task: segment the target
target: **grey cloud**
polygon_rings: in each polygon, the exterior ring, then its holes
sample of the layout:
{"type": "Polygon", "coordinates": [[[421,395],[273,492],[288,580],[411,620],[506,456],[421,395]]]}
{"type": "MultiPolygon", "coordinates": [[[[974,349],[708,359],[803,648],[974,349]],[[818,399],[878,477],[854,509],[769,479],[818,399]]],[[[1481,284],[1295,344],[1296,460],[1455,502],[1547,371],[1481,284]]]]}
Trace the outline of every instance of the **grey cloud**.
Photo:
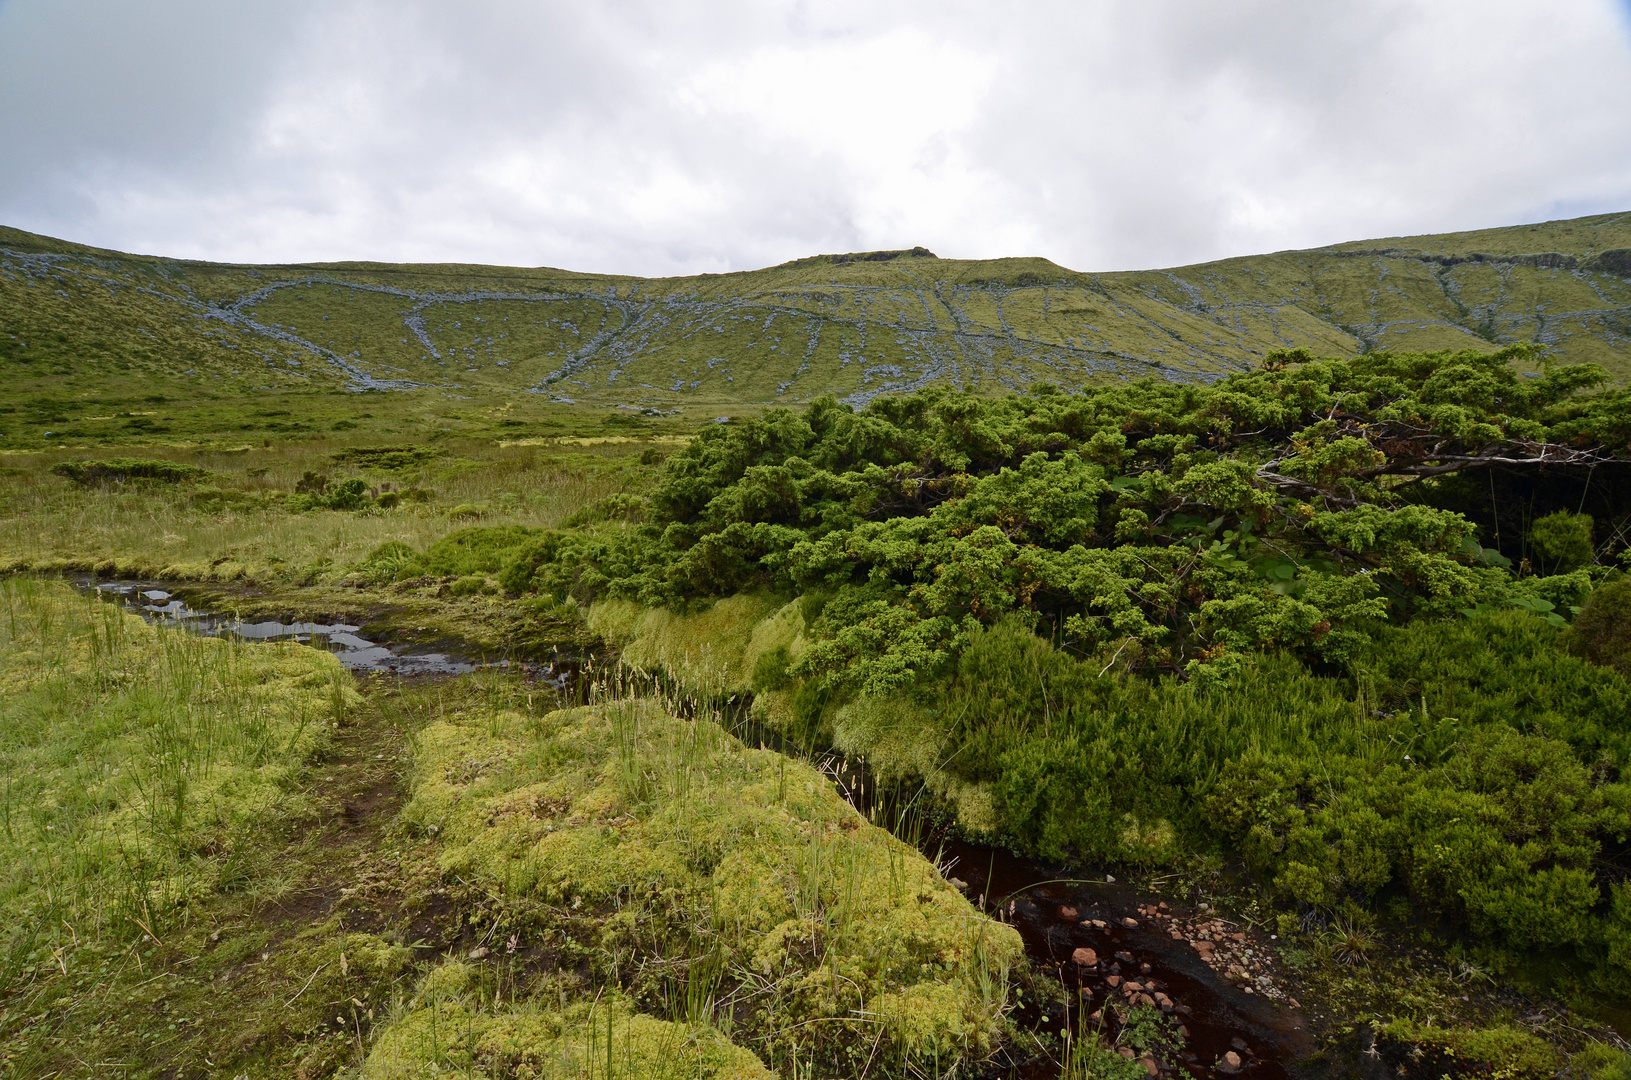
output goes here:
{"type": "Polygon", "coordinates": [[[366,258],[510,262],[653,274],[748,268],[815,252],[924,243],[947,255],[1042,254],[1083,269],[1157,265],[1374,235],[1481,226],[1631,205],[1631,135],[1621,103],[1631,95],[1631,29],[1609,0],[1575,0],[1542,10],[1521,3],[1129,0],[1091,4],[717,2],[519,3],[498,1],[217,4],[206,1],[12,0],[0,16],[0,221],[91,243],[201,257],[254,260],[366,258]]]}

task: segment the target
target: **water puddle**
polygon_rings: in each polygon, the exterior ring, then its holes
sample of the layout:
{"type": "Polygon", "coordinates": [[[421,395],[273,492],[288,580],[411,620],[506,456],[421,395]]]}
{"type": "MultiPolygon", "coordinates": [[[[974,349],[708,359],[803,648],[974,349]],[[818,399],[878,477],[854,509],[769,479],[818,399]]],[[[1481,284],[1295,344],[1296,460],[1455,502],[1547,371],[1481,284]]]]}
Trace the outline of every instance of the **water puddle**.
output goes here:
{"type": "MultiPolygon", "coordinates": [[[[137,613],[150,623],[179,627],[206,636],[231,637],[248,641],[292,641],[331,651],[346,669],[356,672],[388,672],[400,675],[458,675],[485,668],[511,668],[510,659],[488,662],[444,652],[413,652],[359,636],[360,626],[341,623],[266,620],[248,621],[231,616],[192,609],[186,602],[157,584],[127,581],[103,582],[85,580],[76,584],[137,613]]],[[[557,664],[518,665],[532,678],[562,689],[572,680],[576,668],[557,664]]]]}

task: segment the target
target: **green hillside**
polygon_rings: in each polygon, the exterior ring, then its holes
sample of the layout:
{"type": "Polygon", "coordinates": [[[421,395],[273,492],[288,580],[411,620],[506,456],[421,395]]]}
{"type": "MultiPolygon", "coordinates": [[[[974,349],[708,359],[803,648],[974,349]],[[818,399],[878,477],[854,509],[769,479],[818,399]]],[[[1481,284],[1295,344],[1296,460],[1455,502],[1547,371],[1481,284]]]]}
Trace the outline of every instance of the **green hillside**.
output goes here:
{"type": "Polygon", "coordinates": [[[69,423],[92,438],[164,425],[164,403],[331,389],[434,389],[438,400],[514,397],[531,413],[548,401],[690,411],[806,401],[829,391],[858,405],[878,395],[942,383],[995,394],[1041,381],[1076,386],[1154,374],[1178,382],[1208,381],[1247,368],[1272,349],[1302,346],[1325,356],[1376,350],[1491,349],[1516,341],[1541,341],[1559,363],[1597,362],[1622,381],[1631,375],[1631,212],[1458,234],[1377,240],[1152,271],[1081,274],[1036,257],[975,261],[937,258],[925,250],[811,257],[753,272],[655,279],[486,266],[341,263],[295,266],[229,265],[119,254],[0,227],[0,360],[12,402],[33,402],[4,428],[12,446],[69,423]],[[76,407],[89,395],[108,408],[76,407]]]}

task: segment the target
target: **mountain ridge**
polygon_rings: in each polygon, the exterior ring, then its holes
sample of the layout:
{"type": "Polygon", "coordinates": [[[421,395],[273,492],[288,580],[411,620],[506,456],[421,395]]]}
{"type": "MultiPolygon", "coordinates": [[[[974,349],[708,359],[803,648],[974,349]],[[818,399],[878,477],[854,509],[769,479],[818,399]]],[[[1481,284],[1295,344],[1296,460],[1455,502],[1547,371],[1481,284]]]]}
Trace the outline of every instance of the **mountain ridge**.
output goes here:
{"type": "Polygon", "coordinates": [[[179,388],[203,382],[249,394],[308,389],[441,391],[445,395],[533,393],[563,404],[588,403],[656,410],[801,402],[831,392],[858,406],[878,395],[943,384],[983,393],[1009,392],[1043,381],[1069,387],[1151,375],[1177,382],[1209,382],[1252,366],[1274,349],[1303,347],[1327,356],[1378,350],[1495,349],[1519,340],[1548,345],[1551,363],[1601,363],[1615,380],[1631,379],[1631,212],[1466,232],[1364,240],[1150,270],[1084,272],[1034,257],[943,259],[922,248],[808,256],[757,270],[663,278],[457,263],[232,264],[120,253],[0,226],[0,364],[18,392],[57,393],[132,379],[179,388]]]}

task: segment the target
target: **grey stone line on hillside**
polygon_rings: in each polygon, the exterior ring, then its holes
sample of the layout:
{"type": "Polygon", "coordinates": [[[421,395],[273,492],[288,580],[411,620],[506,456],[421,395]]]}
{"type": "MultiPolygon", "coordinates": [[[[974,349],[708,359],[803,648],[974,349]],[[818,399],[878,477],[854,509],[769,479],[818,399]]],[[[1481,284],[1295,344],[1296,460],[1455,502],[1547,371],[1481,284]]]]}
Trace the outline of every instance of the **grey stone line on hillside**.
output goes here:
{"type": "MultiPolygon", "coordinates": [[[[594,293],[511,294],[467,293],[459,294],[417,294],[426,303],[487,298],[538,301],[591,300],[617,310],[623,319],[619,325],[602,329],[532,390],[542,393],[599,360],[611,360],[608,382],[615,378],[646,349],[655,333],[675,328],[676,316],[683,341],[737,311],[764,310],[766,326],[778,315],[850,325],[862,339],[861,356],[865,354],[867,329],[884,323],[863,317],[840,318],[750,296],[723,302],[684,293],[643,300],[620,300],[594,293]]],[[[926,362],[917,365],[917,377],[908,377],[899,364],[882,364],[862,367],[863,387],[846,398],[859,406],[884,393],[910,392],[944,378],[964,377],[958,359],[969,360],[972,354],[984,353],[983,375],[1017,390],[1018,382],[994,363],[995,349],[1006,344],[1013,355],[1038,360],[1059,370],[1059,358],[1068,358],[1090,372],[1121,369],[1124,364],[1144,372],[1153,369],[1169,380],[1213,382],[1222,375],[1209,372],[1187,372],[1156,361],[1113,350],[1093,350],[1034,341],[1007,329],[1006,335],[966,330],[949,334],[937,327],[923,329],[908,327],[896,330],[915,338],[926,362]],[[955,345],[961,357],[940,351],[945,344],[955,345]],[[875,377],[884,379],[877,387],[867,386],[875,377]]],[[[1239,370],[1250,366],[1184,343],[1194,357],[1239,370]]],[[[795,377],[807,369],[817,341],[810,341],[795,377]]],[[[874,295],[898,292],[889,287],[859,287],[855,291],[874,295]]],[[[929,315],[926,296],[914,289],[929,315]]]]}
{"type": "MultiPolygon", "coordinates": [[[[617,311],[624,317],[621,325],[607,328],[603,317],[602,328],[589,342],[577,349],[559,369],[544,377],[532,392],[548,392],[551,385],[570,378],[596,359],[599,352],[623,338],[654,309],[683,306],[685,301],[671,296],[644,300],[618,299],[610,286],[606,293],[557,291],[528,293],[491,290],[471,290],[462,292],[420,291],[314,275],[303,278],[271,283],[234,301],[228,308],[247,321],[244,309],[263,301],[279,289],[313,285],[325,285],[400,297],[414,302],[404,317],[404,324],[435,358],[443,358],[426,330],[423,310],[433,305],[488,301],[549,302],[591,301],[617,311]]],[[[386,383],[354,367],[343,357],[339,360],[349,373],[356,372],[377,385],[386,383]]],[[[705,318],[746,305],[737,303],[718,305],[705,318]]],[[[392,383],[405,388],[425,385],[396,379],[392,383]]],[[[306,343],[306,347],[332,358],[338,355],[306,343]]],[[[643,342],[664,326],[652,326],[641,337],[643,342]]]]}
{"type": "Polygon", "coordinates": [[[1208,312],[1209,308],[1199,290],[1189,282],[1174,272],[1168,272],[1164,275],[1189,298],[1189,310],[1204,314],[1208,312]]]}
{"type": "MultiPolygon", "coordinates": [[[[289,344],[323,358],[347,375],[354,389],[406,389],[426,386],[409,380],[383,380],[334,351],[315,344],[282,327],[262,323],[247,312],[282,289],[320,285],[400,297],[414,302],[403,321],[433,356],[442,358],[424,327],[423,309],[435,303],[466,303],[485,300],[533,302],[593,300],[620,311],[623,325],[602,330],[536,389],[540,391],[588,366],[603,351],[632,336],[639,339],[615,350],[618,371],[639,354],[655,332],[667,328],[668,321],[645,319],[657,309],[685,309],[694,324],[710,322],[730,312],[752,307],[768,308],[767,321],[779,313],[810,318],[808,309],[745,298],[727,303],[674,296],[635,302],[616,300],[602,294],[561,292],[527,293],[480,290],[461,292],[425,292],[315,275],[269,283],[225,304],[200,302],[187,286],[161,274],[172,285],[180,284],[189,294],[186,298],[121,281],[103,282],[141,291],[194,308],[199,314],[289,344]]],[[[909,392],[944,378],[963,376],[956,356],[940,355],[935,337],[945,335],[943,330],[907,328],[929,355],[913,379],[897,364],[880,364],[862,368],[863,387],[850,396],[858,405],[883,394],[909,392]],[[864,385],[881,376],[884,382],[874,388],[864,385]]],[[[1094,352],[1033,342],[1016,334],[1003,319],[1005,334],[954,332],[951,339],[966,360],[971,352],[985,352],[984,376],[1015,387],[1016,381],[992,363],[996,346],[1006,343],[1015,356],[1034,357],[1038,348],[1050,353],[1065,352],[1097,371],[1094,352]]],[[[7,251],[21,261],[81,274],[84,260],[68,255],[32,255],[7,251]]],[[[864,336],[868,318],[838,319],[821,315],[821,322],[848,322],[864,336]]],[[[886,287],[862,287],[859,291],[878,295],[896,292],[886,287]]],[[[1139,358],[1101,352],[1097,356],[1110,356],[1147,367],[1139,358]]],[[[913,290],[928,315],[933,315],[921,290],[913,290]]],[[[1159,368],[1170,378],[1179,374],[1171,369],[1159,368]]]]}
{"type": "MultiPolygon", "coordinates": [[[[1511,279],[1514,268],[1521,262],[1494,263],[1501,289],[1496,299],[1488,303],[1469,305],[1462,299],[1462,283],[1449,277],[1448,273],[1454,266],[1443,266],[1436,276],[1446,296],[1465,316],[1469,323],[1479,323],[1490,328],[1496,337],[1504,341],[1518,340],[1501,331],[1532,320],[1535,325],[1534,342],[1550,346],[1560,345],[1562,338],[1556,331],[1547,331],[1544,324],[1549,320],[1577,320],[1583,324],[1594,317],[1603,325],[1597,333],[1612,344],[1625,345],[1630,339],[1615,331],[1608,321],[1612,317],[1631,317],[1631,304],[1617,303],[1618,298],[1608,295],[1599,279],[1602,274],[1579,269],[1564,269],[1571,279],[1584,285],[1602,303],[1603,307],[1555,313],[1543,304],[1517,312],[1499,310],[1503,304],[1522,304],[1511,292],[1511,279]]],[[[1478,333],[1469,325],[1461,327],[1478,333]]]]}
{"type": "MultiPolygon", "coordinates": [[[[981,374],[986,377],[998,377],[998,371],[990,365],[995,346],[1006,344],[1015,356],[1032,357],[1038,349],[1068,354],[1090,364],[1097,358],[1111,356],[1143,366],[1151,366],[1151,360],[1105,348],[1087,348],[1069,343],[1059,344],[1039,341],[1019,334],[1009,325],[998,301],[997,308],[1002,332],[996,333],[964,328],[961,313],[955,305],[941,297],[940,301],[950,311],[959,327],[950,334],[938,328],[926,329],[909,328],[908,332],[920,334],[929,333],[954,337],[962,346],[977,342],[985,347],[978,350],[986,353],[987,366],[981,374]]],[[[1161,327],[1167,336],[1177,341],[1194,359],[1236,370],[1249,370],[1250,365],[1200,347],[1179,337],[1167,328],[1161,327]]],[[[876,286],[837,286],[861,293],[880,293],[897,291],[890,287],[876,286]]],[[[1154,321],[1138,312],[1140,320],[1146,323],[1154,321]]],[[[966,289],[968,286],[951,286],[955,289],[966,289]]],[[[1005,295],[1009,290],[999,290],[1005,295]]]]}
{"type": "MultiPolygon", "coordinates": [[[[1212,306],[1193,306],[1186,308],[1221,322],[1223,313],[1237,314],[1243,311],[1253,311],[1267,316],[1276,315],[1286,307],[1297,308],[1320,322],[1358,338],[1365,348],[1374,347],[1379,334],[1395,326],[1408,324],[1441,325],[1476,334],[1472,326],[1452,320],[1425,318],[1382,321],[1376,317],[1376,306],[1380,290],[1372,289],[1369,295],[1368,322],[1336,323],[1332,316],[1311,311],[1300,302],[1282,297],[1273,301],[1233,301],[1212,306]]],[[[1439,277],[1439,284],[1450,301],[1467,312],[1469,323],[1478,309],[1459,304],[1456,298],[1448,295],[1452,284],[1439,277]]],[[[1527,316],[1498,314],[1493,318],[1508,324],[1519,321],[1527,316]]],[[[1195,286],[1180,276],[1170,273],[1165,275],[1189,291],[1195,286]]],[[[1610,313],[1615,309],[1589,309],[1575,315],[1610,313]]],[[[1219,358],[1220,361],[1244,371],[1250,366],[1219,358]]],[[[1388,276],[1390,269],[1385,264],[1378,267],[1379,278],[1388,276]]],[[[1594,293],[1606,301],[1600,289],[1594,288],[1594,293]]],[[[1277,329],[1276,336],[1286,341],[1277,329]]],[[[1577,272],[1573,276],[1578,278],[1584,276],[1577,272]]],[[[1486,321],[1489,317],[1486,310],[1483,314],[1486,321]]],[[[1362,253],[1341,253],[1347,255],[1357,255],[1362,253]]],[[[1480,305],[1485,309],[1495,305],[1480,305]]]]}
{"type": "MultiPolygon", "coordinates": [[[[1378,279],[1387,277],[1390,271],[1387,261],[1416,262],[1439,267],[1434,276],[1447,298],[1466,314],[1467,323],[1429,319],[1378,321],[1375,309],[1376,289],[1371,292],[1370,322],[1350,325],[1371,332],[1361,338],[1370,348],[1381,333],[1395,326],[1410,324],[1452,326],[1481,338],[1472,324],[1476,320],[1495,328],[1496,337],[1512,341],[1499,330],[1532,319],[1537,323],[1533,341],[1550,347],[1562,343],[1559,334],[1543,329],[1548,320],[1606,318],[1631,312],[1631,305],[1618,305],[1605,292],[1597,278],[1605,275],[1631,284],[1631,249],[1609,249],[1583,261],[1577,257],[1553,252],[1510,256],[1499,256],[1477,253],[1466,256],[1439,256],[1393,249],[1321,252],[1347,258],[1372,257],[1378,259],[1378,279]],[[1545,311],[1545,304],[1527,313],[1495,312],[1496,306],[1512,297],[1509,287],[1511,271],[1518,266],[1559,271],[1589,288],[1606,307],[1557,313],[1545,311]],[[1501,295],[1493,303],[1471,306],[1460,301],[1460,283],[1450,280],[1445,273],[1458,266],[1483,264],[1497,270],[1502,287],[1501,295]]],[[[1605,326],[1602,335],[1612,339],[1621,337],[1605,326]]]]}
{"type": "Polygon", "coordinates": [[[1318,253],[1341,258],[1362,258],[1371,257],[1436,264],[1445,268],[1468,264],[1517,265],[1535,268],[1600,273],[1631,280],[1631,248],[1606,249],[1584,257],[1555,252],[1542,252],[1512,255],[1498,255],[1474,252],[1463,255],[1438,255],[1395,248],[1385,249],[1352,249],[1348,250],[1316,249],[1318,253]]]}
{"type": "Polygon", "coordinates": [[[318,345],[282,328],[261,323],[247,315],[229,308],[210,304],[202,314],[204,318],[223,321],[229,325],[245,327],[263,336],[284,342],[307,351],[326,360],[345,374],[351,380],[347,388],[357,391],[378,391],[420,388],[426,384],[405,380],[382,380],[334,351],[318,345]]]}
{"type": "MultiPolygon", "coordinates": [[[[1497,336],[1506,344],[1517,344],[1519,339],[1500,333],[1501,329],[1533,320],[1537,325],[1533,341],[1541,345],[1554,346],[1561,344],[1561,338],[1556,331],[1545,330],[1543,324],[1573,319],[1583,323],[1589,319],[1620,316],[1631,320],[1631,306],[1614,309],[1591,309],[1559,313],[1536,311],[1532,313],[1512,315],[1493,314],[1487,321],[1495,327],[1497,336]]],[[[1421,318],[1417,319],[1401,319],[1365,324],[1353,324],[1355,328],[1367,331],[1367,337],[1373,346],[1381,334],[1400,326],[1436,326],[1453,328],[1483,340],[1487,340],[1467,326],[1451,320],[1421,318]]],[[[1617,339],[1625,343],[1631,340],[1613,332],[1612,328],[1605,326],[1601,336],[1617,339]]]]}
{"type": "MultiPolygon", "coordinates": [[[[223,320],[230,325],[246,327],[264,336],[290,344],[327,359],[351,377],[355,389],[395,389],[421,385],[399,380],[379,380],[333,352],[322,348],[280,328],[268,327],[231,308],[198,300],[192,290],[184,285],[188,296],[183,297],[128,282],[98,278],[85,272],[82,268],[87,262],[95,266],[95,261],[71,255],[39,255],[0,249],[5,255],[17,258],[26,264],[32,262],[55,269],[62,269],[105,285],[136,289],[144,294],[185,305],[202,318],[223,320]]],[[[278,286],[274,285],[256,292],[267,295],[278,286]]],[[[252,349],[255,353],[270,361],[266,354],[252,349]]],[[[161,275],[173,284],[177,284],[166,275],[161,275]]]]}
{"type": "Polygon", "coordinates": [[[118,278],[100,277],[82,270],[82,264],[90,264],[111,273],[117,272],[117,268],[104,265],[110,260],[97,260],[74,255],[50,253],[26,253],[0,247],[0,256],[17,259],[31,276],[54,277],[52,270],[60,270],[102,285],[112,291],[119,288],[128,289],[157,298],[197,306],[201,306],[189,289],[182,285],[189,295],[186,299],[135,282],[118,278]]]}
{"type": "MultiPolygon", "coordinates": [[[[403,322],[433,357],[443,357],[426,330],[423,311],[432,304],[492,301],[546,302],[591,301],[620,312],[621,325],[603,328],[533,390],[540,393],[599,359],[613,360],[612,379],[648,346],[653,335],[672,326],[675,314],[691,325],[681,330],[690,337],[698,327],[743,309],[767,310],[767,322],[779,315],[852,325],[861,337],[862,387],[850,396],[859,405],[884,393],[909,392],[943,378],[965,381],[974,374],[964,366],[974,364],[980,377],[1017,389],[1019,382],[994,355],[1005,344],[1012,356],[1059,370],[1122,371],[1125,364],[1146,372],[1153,369],[1173,381],[1213,381],[1222,375],[1181,369],[1119,351],[1037,341],[1018,334],[1007,322],[998,297],[999,333],[972,330],[957,304],[937,293],[935,298],[951,315],[955,329],[895,327],[907,336],[907,352],[919,358],[913,377],[898,363],[864,365],[867,327],[887,325],[867,316],[840,318],[749,296],[723,303],[681,293],[643,300],[618,300],[613,293],[474,291],[427,292],[316,275],[270,282],[225,304],[200,302],[186,285],[155,269],[169,283],[187,290],[186,298],[126,282],[103,283],[142,291],[196,309],[200,314],[294,346],[323,358],[350,377],[354,389],[418,388],[427,384],[381,379],[344,356],[309,341],[284,328],[259,322],[247,311],[282,289],[320,285],[400,297],[413,302],[403,322]]],[[[1196,346],[1161,326],[1196,359],[1238,370],[1250,366],[1196,346]]],[[[60,263],[80,275],[85,261],[65,254],[28,258],[55,269],[60,263]]],[[[837,286],[853,296],[899,296],[900,289],[884,286],[837,286]]],[[[910,289],[932,324],[938,323],[924,289],[910,289]]],[[[805,299],[829,300],[832,294],[806,290],[805,299]]],[[[809,367],[812,342],[796,376],[809,367]]],[[[840,361],[852,359],[844,349],[840,361]]]]}
{"type": "Polygon", "coordinates": [[[262,302],[280,289],[314,285],[323,285],[403,298],[412,301],[412,306],[404,315],[404,324],[436,360],[443,358],[425,328],[424,309],[437,303],[467,303],[491,300],[533,302],[571,299],[573,294],[551,293],[518,293],[493,290],[474,290],[462,292],[427,292],[339,279],[321,275],[310,275],[303,278],[270,283],[240,297],[222,310],[230,311],[260,332],[298,344],[330,360],[361,384],[358,389],[397,389],[424,388],[427,384],[404,380],[381,380],[338,354],[309,342],[281,329],[264,328],[245,314],[245,309],[262,302]]]}
{"type": "Polygon", "coordinates": [[[585,295],[584,299],[592,299],[619,311],[623,321],[615,328],[603,329],[588,342],[575,350],[561,366],[529,390],[534,393],[548,393],[552,386],[580,372],[598,359],[611,359],[612,365],[606,380],[611,381],[622,375],[626,366],[640,355],[656,333],[673,326],[675,313],[694,316],[683,329],[682,338],[696,332],[696,327],[706,324],[731,312],[751,305],[742,301],[709,304],[692,298],[669,296],[640,301],[611,299],[601,296],[585,295]]]}

